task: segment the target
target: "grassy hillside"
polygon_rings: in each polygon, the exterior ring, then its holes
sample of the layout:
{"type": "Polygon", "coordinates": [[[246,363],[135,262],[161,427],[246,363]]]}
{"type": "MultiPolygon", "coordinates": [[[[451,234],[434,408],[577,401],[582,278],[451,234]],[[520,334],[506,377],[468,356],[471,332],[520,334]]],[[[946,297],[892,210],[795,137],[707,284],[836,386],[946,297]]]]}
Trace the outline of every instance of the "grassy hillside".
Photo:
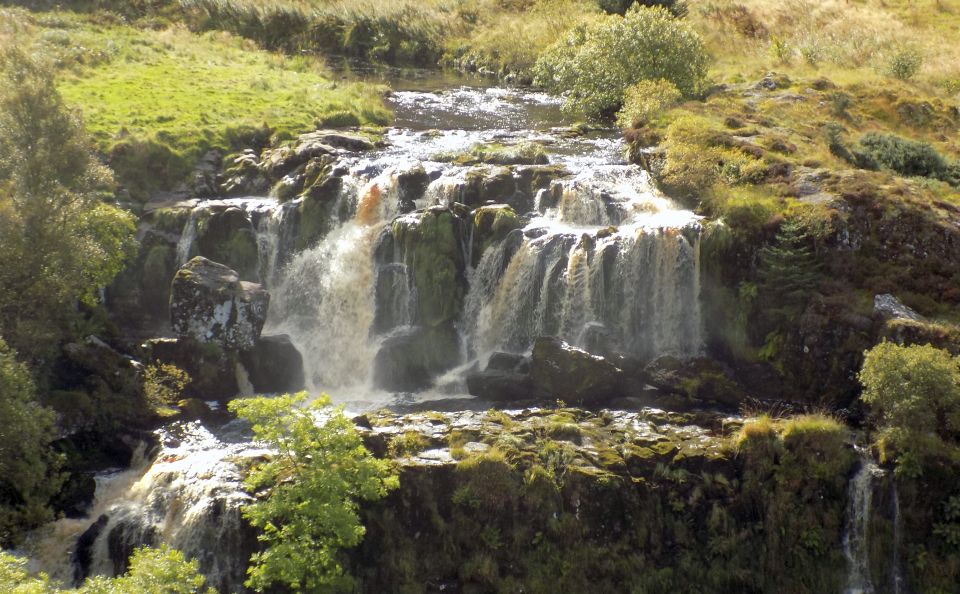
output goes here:
{"type": "Polygon", "coordinates": [[[59,89],[67,101],[79,109],[88,129],[116,171],[121,182],[139,196],[184,177],[198,157],[213,147],[228,151],[250,146],[259,146],[322,126],[384,125],[390,120],[381,100],[382,88],[356,83],[345,84],[334,81],[320,61],[310,57],[289,57],[259,49],[254,43],[222,32],[195,34],[177,23],[155,28],[134,27],[108,14],[79,14],[66,12],[30,13],[12,10],[0,14],[1,42],[26,44],[32,52],[47,56],[60,68],[59,89]]]}

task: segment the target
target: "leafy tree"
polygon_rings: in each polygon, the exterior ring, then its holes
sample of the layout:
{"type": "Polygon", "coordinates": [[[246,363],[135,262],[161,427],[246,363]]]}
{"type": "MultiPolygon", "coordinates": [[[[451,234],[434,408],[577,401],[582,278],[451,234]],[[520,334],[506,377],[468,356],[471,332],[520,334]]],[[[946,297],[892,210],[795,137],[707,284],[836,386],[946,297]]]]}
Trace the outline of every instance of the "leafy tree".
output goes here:
{"type": "Polygon", "coordinates": [[[259,539],[267,546],[266,550],[253,556],[247,585],[261,591],[274,584],[293,589],[312,592],[348,589],[352,581],[345,573],[339,557],[341,548],[357,546],[365,532],[358,515],[358,502],[379,499],[399,484],[388,461],[375,459],[364,447],[353,423],[344,416],[341,408],[330,409],[330,398],[324,395],[309,405],[305,404],[306,394],[236,400],[229,404],[230,409],[251,423],[256,437],[277,450],[270,460],[253,469],[246,482],[252,491],[267,489],[270,495],[245,508],[244,514],[252,525],[262,530],[259,539]]]}
{"type": "Polygon", "coordinates": [[[573,28],[569,34],[546,50],[535,65],[536,82],[552,92],[567,93],[566,109],[583,112],[592,117],[611,115],[623,104],[625,90],[640,81],[662,79],[671,83],[685,96],[695,95],[700,89],[706,76],[707,56],[701,37],[690,26],[661,7],[646,7],[637,5],[628,10],[624,17],[613,15],[596,19],[573,28]]]}
{"type": "Polygon", "coordinates": [[[53,412],[37,404],[34,384],[27,368],[16,360],[15,355],[0,338],[0,546],[15,545],[26,529],[34,527],[52,519],[52,513],[47,503],[62,484],[58,471],[60,460],[48,446],[55,437],[53,412]]]}
{"type": "Polygon", "coordinates": [[[187,561],[181,552],[163,546],[159,549],[141,548],[136,550],[130,560],[130,568],[126,574],[115,578],[97,577],[90,579],[78,589],[64,590],[51,583],[48,576],[42,573],[33,577],[27,570],[26,560],[0,551],[0,590],[12,594],[186,594],[213,594],[213,588],[205,589],[205,578],[199,574],[197,561],[187,561]]]}
{"type": "Polygon", "coordinates": [[[949,352],[929,345],[901,346],[885,341],[866,352],[859,378],[864,388],[861,399],[870,405],[879,425],[883,428],[880,445],[891,446],[897,453],[898,472],[912,477],[922,473],[923,461],[926,457],[951,452],[957,453],[956,448],[944,448],[960,440],[960,359],[951,356],[949,352]]]}
{"type": "Polygon", "coordinates": [[[94,303],[97,290],[109,283],[122,268],[135,248],[133,216],[103,201],[100,196],[112,183],[110,172],[96,160],[79,119],[67,109],[56,89],[51,68],[13,47],[0,52],[0,264],[0,333],[30,361],[39,362],[52,356],[60,339],[66,335],[76,314],[75,302],[94,303]]]}

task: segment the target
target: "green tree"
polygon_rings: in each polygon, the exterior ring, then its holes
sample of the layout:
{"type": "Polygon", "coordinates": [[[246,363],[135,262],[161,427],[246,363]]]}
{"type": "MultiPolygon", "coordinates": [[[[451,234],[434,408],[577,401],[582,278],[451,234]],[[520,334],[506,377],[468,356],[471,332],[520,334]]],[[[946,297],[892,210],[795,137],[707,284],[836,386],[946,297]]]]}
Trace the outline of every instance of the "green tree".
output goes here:
{"type": "Polygon", "coordinates": [[[51,441],[56,437],[53,412],[37,404],[34,384],[27,368],[16,360],[15,354],[0,338],[0,546],[10,546],[16,544],[26,529],[32,528],[52,519],[52,513],[48,505],[49,500],[58,490],[62,481],[58,471],[60,459],[49,447],[51,441]]]}
{"type": "Polygon", "coordinates": [[[213,588],[205,588],[205,579],[198,571],[197,561],[187,561],[181,552],[162,545],[160,549],[138,548],[131,557],[129,570],[125,575],[114,578],[98,577],[90,579],[77,589],[64,590],[52,583],[46,574],[31,575],[26,568],[26,560],[0,551],[0,591],[11,594],[186,594],[213,594],[213,588]]]}
{"type": "Polygon", "coordinates": [[[358,502],[377,500],[399,484],[389,461],[375,459],[364,447],[353,423],[344,416],[341,408],[331,408],[329,397],[324,395],[309,405],[305,404],[306,394],[236,400],[229,404],[230,409],[251,423],[256,437],[276,450],[270,460],[252,469],[246,484],[251,491],[267,490],[270,495],[245,508],[244,513],[251,524],[262,531],[259,537],[267,549],[253,556],[247,585],[261,591],[274,584],[293,589],[312,592],[348,589],[353,581],[345,573],[339,554],[342,548],[357,546],[365,532],[358,514],[358,502]]]}
{"type": "Polygon", "coordinates": [[[566,109],[583,112],[592,118],[612,115],[623,103],[626,90],[640,81],[662,79],[673,84],[685,96],[691,96],[700,91],[706,75],[707,56],[702,39],[690,26],[661,7],[647,7],[635,5],[623,17],[612,15],[593,20],[573,28],[569,34],[546,50],[535,65],[535,82],[552,92],[567,93],[566,109]]]}
{"type": "Polygon", "coordinates": [[[877,422],[882,428],[880,442],[885,452],[892,449],[897,457],[897,471],[912,477],[922,473],[924,461],[927,457],[943,454],[958,456],[960,452],[956,447],[960,434],[960,358],[954,357],[947,351],[928,345],[901,346],[888,342],[883,342],[866,352],[859,379],[863,386],[862,400],[870,406],[877,422]]]}
{"type": "Polygon", "coordinates": [[[41,362],[55,355],[58,342],[68,333],[71,321],[77,318],[76,302],[94,303],[97,290],[110,282],[135,250],[133,216],[105,202],[101,197],[112,185],[111,172],[97,161],[80,121],[64,104],[56,89],[51,67],[13,47],[0,52],[0,264],[0,332],[28,361],[41,362]]]}
{"type": "Polygon", "coordinates": [[[782,317],[794,317],[807,301],[813,289],[817,286],[820,276],[820,264],[810,245],[811,241],[802,223],[793,219],[788,219],[782,223],[773,243],[759,250],[759,265],[758,269],[760,296],[765,311],[774,312],[782,317]]]}

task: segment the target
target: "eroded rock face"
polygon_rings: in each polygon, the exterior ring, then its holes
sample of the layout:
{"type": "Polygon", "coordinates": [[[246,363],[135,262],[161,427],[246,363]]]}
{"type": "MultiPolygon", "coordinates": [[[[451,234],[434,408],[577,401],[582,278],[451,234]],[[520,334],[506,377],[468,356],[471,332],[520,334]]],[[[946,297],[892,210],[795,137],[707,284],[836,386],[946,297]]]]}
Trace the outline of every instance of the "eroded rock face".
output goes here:
{"type": "Polygon", "coordinates": [[[202,343],[215,343],[228,350],[243,350],[253,348],[265,322],[270,294],[258,284],[240,281],[237,272],[225,266],[201,257],[195,257],[182,267],[174,277],[171,290],[170,313],[174,332],[181,338],[190,338],[202,343]]]}
{"type": "Polygon", "coordinates": [[[621,394],[624,377],[623,371],[602,357],[594,356],[555,337],[539,337],[534,344],[531,365],[531,378],[537,389],[565,402],[592,405],[609,401],[621,394]]]}
{"type": "Polygon", "coordinates": [[[424,389],[432,385],[432,379],[437,375],[454,367],[460,361],[460,351],[459,338],[455,329],[451,326],[443,326],[435,328],[418,327],[399,331],[385,340],[375,358],[374,365],[374,384],[379,388],[394,391],[414,391],[424,389]]]}
{"type": "Polygon", "coordinates": [[[925,318],[918,313],[898,300],[893,294],[879,294],[874,297],[874,312],[879,316],[888,319],[901,319],[917,321],[921,321],[925,318]]]}
{"type": "Polygon", "coordinates": [[[249,379],[257,393],[285,393],[301,391],[305,386],[305,377],[302,357],[287,335],[260,336],[252,350],[241,352],[240,360],[249,375],[249,379]]]}

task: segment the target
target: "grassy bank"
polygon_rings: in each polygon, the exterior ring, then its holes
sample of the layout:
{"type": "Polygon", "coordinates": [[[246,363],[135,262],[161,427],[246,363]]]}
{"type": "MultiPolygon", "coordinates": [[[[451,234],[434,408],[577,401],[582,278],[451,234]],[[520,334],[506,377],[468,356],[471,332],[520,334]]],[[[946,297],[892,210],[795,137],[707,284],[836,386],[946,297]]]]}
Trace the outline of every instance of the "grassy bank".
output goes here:
{"type": "Polygon", "coordinates": [[[59,90],[69,103],[77,107],[101,150],[117,173],[118,180],[140,199],[154,189],[167,188],[186,177],[199,156],[213,147],[228,152],[249,146],[258,147],[320,127],[383,125],[389,121],[389,114],[381,102],[382,88],[357,83],[343,84],[332,79],[322,63],[313,58],[284,56],[259,49],[254,43],[222,32],[196,34],[177,24],[156,29],[133,27],[107,13],[77,14],[64,12],[34,13],[7,10],[2,16],[7,42],[28,43],[32,51],[48,56],[60,69],[59,90]]]}

